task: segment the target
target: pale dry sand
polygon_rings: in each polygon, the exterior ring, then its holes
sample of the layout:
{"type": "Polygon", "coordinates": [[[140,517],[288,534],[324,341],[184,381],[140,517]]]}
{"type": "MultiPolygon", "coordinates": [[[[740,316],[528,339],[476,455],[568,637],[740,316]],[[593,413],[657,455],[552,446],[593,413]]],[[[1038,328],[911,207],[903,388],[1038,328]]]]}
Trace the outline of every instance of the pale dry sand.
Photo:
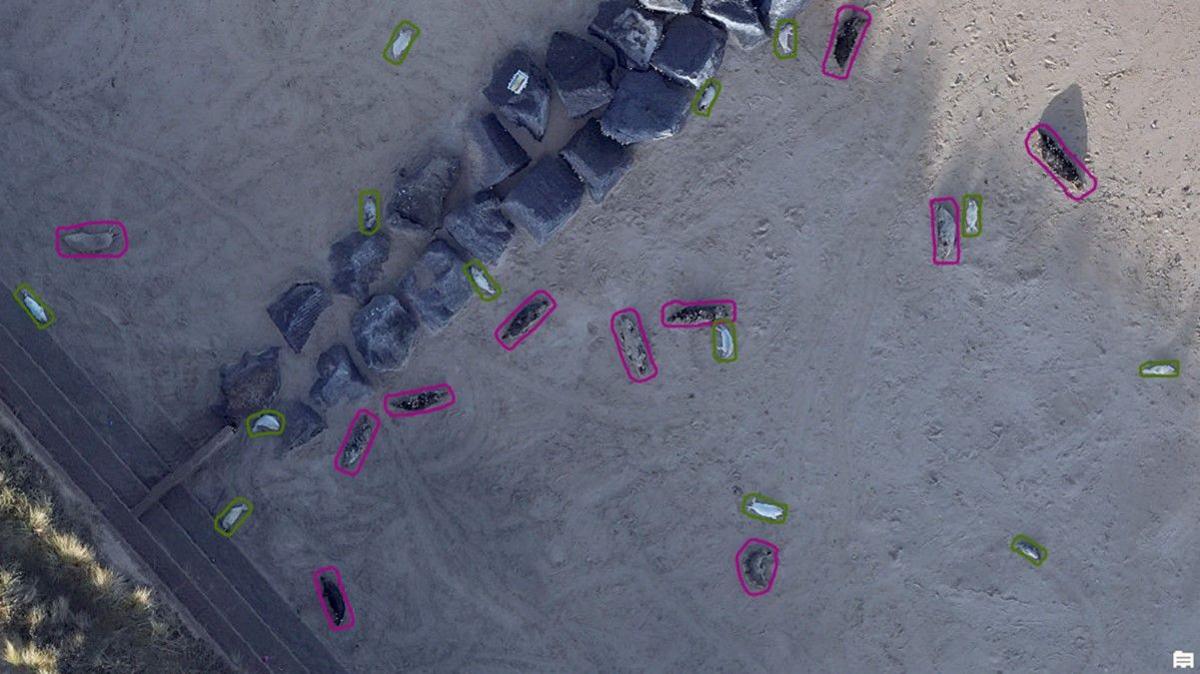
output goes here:
{"type": "MultiPolygon", "coordinates": [[[[677,138],[639,147],[635,167],[601,208],[589,204],[542,250],[523,234],[495,273],[506,294],[491,306],[474,301],[440,336],[423,335],[405,372],[375,379],[378,394],[449,380],[459,399],[450,412],[386,423],[363,473],[351,480],[330,464],[353,407],[329,412],[330,431],[284,459],[247,442],[210,465],[194,486],[214,511],[235,494],[253,499],[256,513],[235,538],[315,631],[360,672],[400,669],[487,671],[1145,671],[1166,666],[1172,650],[1200,648],[1195,422],[1196,253],[1190,238],[1197,74],[1194,19],[1183,2],[881,2],[849,82],[819,76],[835,2],[817,0],[800,18],[801,57],[778,63],[767,49],[727,52],[721,98],[711,119],[692,119],[677,138]],[[739,301],[740,362],[713,365],[706,332],[663,330],[656,319],[662,301],[717,296],[739,301]],[[1098,192],[1072,204],[1026,155],[1021,140],[1057,96],[1048,117],[1099,178],[1098,192]],[[983,192],[984,237],[965,240],[961,267],[931,266],[927,199],[983,192]],[[631,305],[643,314],[661,375],[642,386],[627,382],[607,327],[610,313],[631,305]],[[511,354],[494,344],[491,329],[523,296],[546,287],[560,304],[544,327],[511,354]],[[751,535],[778,543],[782,564],[773,592],[755,600],[742,595],[731,556],[751,535]],[[308,578],[314,567],[339,565],[359,622],[350,633],[328,634],[308,578]],[[773,527],[736,514],[739,491],[759,491],[792,504],[789,523],[773,527]],[[1048,563],[1036,570],[1006,549],[1016,532],[1030,534],[1050,550],[1048,563]],[[1136,364],[1149,358],[1181,358],[1180,380],[1141,381],[1136,364]]],[[[54,333],[151,433],[173,422],[198,444],[212,429],[218,365],[281,340],[264,307],[294,281],[327,278],[327,244],[353,227],[356,189],[389,184],[392,165],[438,143],[453,148],[496,58],[523,41],[540,56],[555,29],[584,32],[594,0],[484,2],[461,8],[424,0],[397,7],[283,2],[191,11],[158,4],[99,4],[81,14],[63,2],[11,3],[0,29],[0,131],[4,280],[30,282],[60,314],[54,333]],[[124,219],[134,244],[118,263],[61,262],[53,254],[53,226],[101,218],[124,219]],[[404,67],[390,68],[379,55],[392,24],[407,17],[425,31],[404,67]]],[[[353,300],[338,296],[300,357],[283,354],[287,394],[306,392],[319,351],[348,337],[353,300]]],[[[396,236],[386,290],[416,253],[420,237],[396,236]]],[[[542,148],[557,150],[572,128],[559,123],[542,148]]]]}

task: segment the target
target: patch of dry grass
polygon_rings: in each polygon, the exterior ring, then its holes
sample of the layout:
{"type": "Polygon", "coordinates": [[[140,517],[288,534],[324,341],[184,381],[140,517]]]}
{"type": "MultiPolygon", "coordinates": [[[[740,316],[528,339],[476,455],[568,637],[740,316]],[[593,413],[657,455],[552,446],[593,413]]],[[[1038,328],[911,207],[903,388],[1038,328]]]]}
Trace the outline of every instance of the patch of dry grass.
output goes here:
{"type": "Polygon", "coordinates": [[[151,588],[133,585],[104,565],[91,544],[52,502],[50,482],[11,434],[0,426],[0,670],[48,674],[71,672],[123,673],[130,672],[228,673],[226,665],[202,642],[185,630],[177,617],[155,603],[151,588]]]}

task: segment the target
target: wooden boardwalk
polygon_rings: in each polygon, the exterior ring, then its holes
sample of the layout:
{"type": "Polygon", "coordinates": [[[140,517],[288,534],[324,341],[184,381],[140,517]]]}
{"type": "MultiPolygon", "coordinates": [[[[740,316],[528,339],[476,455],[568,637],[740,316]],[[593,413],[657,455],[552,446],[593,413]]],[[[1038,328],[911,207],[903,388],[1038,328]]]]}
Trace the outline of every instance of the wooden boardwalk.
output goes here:
{"type": "Polygon", "coordinates": [[[131,550],[156,574],[160,590],[170,592],[239,668],[249,672],[344,673],[344,668],[231,541],[219,536],[212,527],[212,516],[182,484],[153,489],[189,458],[191,448],[179,437],[173,447],[154,446],[91,382],[88,376],[52,339],[54,327],[40,332],[12,297],[0,298],[0,397],[78,487],[88,496],[131,550]]]}

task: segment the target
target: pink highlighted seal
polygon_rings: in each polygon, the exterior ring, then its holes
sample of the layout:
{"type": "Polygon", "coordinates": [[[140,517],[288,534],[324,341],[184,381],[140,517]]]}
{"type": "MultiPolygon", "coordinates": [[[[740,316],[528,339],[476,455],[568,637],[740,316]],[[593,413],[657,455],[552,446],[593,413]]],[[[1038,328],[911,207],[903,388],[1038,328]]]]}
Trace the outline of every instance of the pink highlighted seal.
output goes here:
{"type": "Polygon", "coordinates": [[[960,264],[961,259],[961,234],[959,225],[960,219],[959,205],[954,197],[937,197],[929,200],[930,225],[932,249],[931,261],[935,265],[943,266],[960,264]],[[948,221],[947,228],[943,233],[950,232],[953,237],[953,244],[954,254],[952,258],[947,255],[939,255],[938,211],[940,204],[944,204],[953,211],[953,219],[948,221]]]}
{"type": "Polygon", "coordinates": [[[1028,154],[1048,176],[1052,178],[1068,198],[1076,202],[1080,202],[1095,191],[1098,186],[1098,181],[1095,175],[1089,170],[1084,162],[1077,157],[1063,141],[1059,134],[1048,124],[1043,122],[1035,125],[1028,133],[1025,139],[1025,148],[1028,154]],[[1034,145],[1042,146],[1041,136],[1039,132],[1049,135],[1077,170],[1082,173],[1086,180],[1081,179],[1077,185],[1069,185],[1034,150],[1034,145]],[[1035,142],[1035,135],[1039,136],[1035,142]]]}
{"type": "Polygon", "coordinates": [[[452,387],[447,382],[424,387],[386,394],[383,399],[384,411],[390,418],[403,418],[419,416],[447,409],[455,404],[456,396],[452,387]]]}
{"type": "Polygon", "coordinates": [[[720,318],[736,323],[738,318],[738,305],[733,299],[710,299],[690,301],[675,299],[661,305],[660,311],[660,322],[663,327],[671,329],[686,329],[709,328],[720,318]]]}
{"type": "Polygon", "coordinates": [[[355,414],[348,426],[345,434],[333,459],[334,470],[346,476],[353,477],[357,476],[362,470],[374,444],[381,427],[381,419],[369,409],[360,408],[355,414]],[[369,435],[365,434],[366,424],[370,425],[369,435]]]}
{"type": "Polygon", "coordinates": [[[557,302],[547,290],[539,289],[524,299],[518,307],[508,314],[495,330],[493,334],[495,340],[505,351],[513,351],[526,339],[537,331],[557,307],[557,302]]]}
{"type": "Polygon", "coordinates": [[[773,587],[779,567],[779,549],[777,545],[763,539],[749,538],[735,554],[735,567],[742,590],[747,596],[756,597],[769,593],[773,587]],[[766,561],[771,561],[769,576],[764,572],[763,567],[766,561]],[[747,571],[751,575],[747,579],[747,571]]]}
{"type": "Polygon", "coordinates": [[[658,369],[652,353],[649,341],[645,331],[640,313],[633,307],[628,307],[613,313],[610,319],[610,330],[615,342],[619,358],[630,381],[634,383],[645,383],[655,378],[658,374],[658,369]]]}
{"type": "Polygon", "coordinates": [[[125,255],[129,247],[129,241],[126,227],[120,220],[98,220],[63,226],[55,227],[55,252],[62,259],[119,259],[125,255]],[[116,246],[119,238],[120,244],[116,246]]]}
{"type": "Polygon", "coordinates": [[[826,51],[821,66],[822,75],[844,81],[850,77],[851,71],[873,18],[870,12],[862,7],[846,3],[837,9],[826,51]],[[832,56],[833,64],[829,63],[832,56]]]}
{"type": "Polygon", "coordinates": [[[313,570],[312,581],[327,624],[330,630],[336,632],[351,630],[355,625],[356,620],[354,610],[347,597],[340,570],[336,566],[330,565],[313,570]]]}

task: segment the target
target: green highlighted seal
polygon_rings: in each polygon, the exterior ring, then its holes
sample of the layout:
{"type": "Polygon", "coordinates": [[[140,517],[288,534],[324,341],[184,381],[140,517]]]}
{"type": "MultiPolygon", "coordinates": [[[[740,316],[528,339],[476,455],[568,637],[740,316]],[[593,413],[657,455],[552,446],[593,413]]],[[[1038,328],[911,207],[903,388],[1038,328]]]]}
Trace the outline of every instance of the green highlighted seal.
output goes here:
{"type": "Polygon", "coordinates": [[[1138,375],[1143,378],[1174,378],[1179,376],[1180,372],[1180,360],[1150,360],[1142,362],[1139,366],[1138,375]]]}
{"type": "Polygon", "coordinates": [[[418,26],[410,21],[404,19],[394,29],[383,52],[383,57],[388,63],[398,66],[403,64],[421,32],[418,26]]]}
{"type": "Polygon", "coordinates": [[[780,60],[788,60],[797,58],[799,53],[798,42],[798,22],[794,19],[784,19],[777,22],[773,38],[773,55],[780,60]]]}
{"type": "Polygon", "coordinates": [[[1030,537],[1023,534],[1017,534],[1012,539],[1010,543],[1010,550],[1018,555],[1036,567],[1040,567],[1044,563],[1048,556],[1048,552],[1046,548],[1030,537]]]}
{"type": "Polygon", "coordinates": [[[245,421],[247,435],[251,438],[282,435],[286,426],[285,416],[277,410],[271,409],[263,409],[248,416],[245,421]]]}
{"type": "Polygon", "coordinates": [[[495,280],[481,260],[475,257],[462,266],[462,270],[475,294],[484,302],[491,302],[496,300],[502,295],[502,288],[495,280]]]}
{"type": "Polygon", "coordinates": [[[960,226],[961,236],[965,238],[973,238],[981,235],[983,226],[983,195],[975,193],[963,194],[960,226]]]}
{"type": "Polygon", "coordinates": [[[28,284],[22,283],[17,286],[11,295],[34,323],[38,330],[44,330],[52,326],[56,321],[56,314],[48,307],[28,284]]]}
{"type": "Polygon", "coordinates": [[[736,362],[738,358],[738,350],[736,326],[733,322],[727,319],[717,319],[712,324],[711,330],[712,356],[715,362],[722,364],[736,362]]]}
{"type": "Polygon", "coordinates": [[[357,202],[357,228],[365,236],[371,236],[379,231],[382,221],[379,217],[380,206],[382,199],[379,190],[373,189],[363,189],[358,191],[357,202]]]}
{"type": "Polygon", "coordinates": [[[749,518],[772,524],[782,524],[786,522],[788,517],[789,507],[786,503],[769,498],[760,493],[752,492],[744,495],[742,499],[740,509],[741,513],[749,518]]]}
{"type": "Polygon", "coordinates": [[[706,117],[710,117],[713,109],[722,91],[722,85],[719,79],[713,78],[709,78],[699,87],[691,105],[693,113],[699,116],[706,117]]]}
{"type": "Polygon", "coordinates": [[[239,496],[231,500],[214,518],[213,522],[215,531],[224,537],[229,538],[246,522],[253,511],[253,505],[249,500],[239,496]]]}

